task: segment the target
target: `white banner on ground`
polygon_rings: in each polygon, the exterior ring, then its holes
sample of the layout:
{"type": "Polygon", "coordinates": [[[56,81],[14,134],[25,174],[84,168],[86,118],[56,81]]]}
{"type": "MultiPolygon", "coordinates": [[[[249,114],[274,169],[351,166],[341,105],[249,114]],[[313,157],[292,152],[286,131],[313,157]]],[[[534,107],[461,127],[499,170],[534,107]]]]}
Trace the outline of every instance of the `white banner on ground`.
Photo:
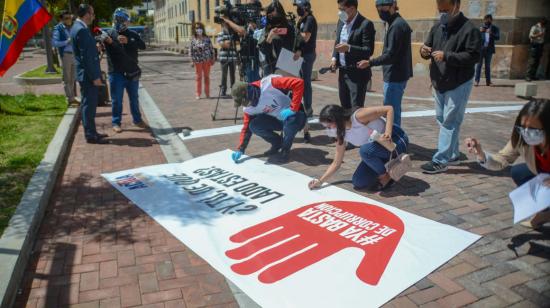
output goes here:
{"type": "Polygon", "coordinates": [[[480,236],[417,216],[334,186],[311,192],[307,187],[310,177],[255,159],[246,158],[244,162],[236,165],[230,158],[231,151],[226,150],[193,159],[183,163],[152,166],[112,173],[103,175],[109,182],[186,245],[234,283],[262,307],[373,307],[380,306],[430,273],[477,240],[480,236]]]}

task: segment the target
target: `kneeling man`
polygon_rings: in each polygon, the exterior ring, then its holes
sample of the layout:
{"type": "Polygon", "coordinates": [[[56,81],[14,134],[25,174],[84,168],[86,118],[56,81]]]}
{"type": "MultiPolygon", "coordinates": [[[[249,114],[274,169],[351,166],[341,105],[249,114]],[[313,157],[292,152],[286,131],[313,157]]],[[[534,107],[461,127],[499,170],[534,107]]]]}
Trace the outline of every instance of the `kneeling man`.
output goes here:
{"type": "Polygon", "coordinates": [[[243,105],[244,121],[237,150],[232,153],[232,159],[237,163],[245,150],[252,134],[256,134],[271,144],[271,148],[263,154],[268,156],[278,154],[278,161],[283,162],[288,161],[291,147],[296,133],[304,128],[306,121],[306,116],[301,108],[304,89],[304,83],[302,79],[293,77],[282,77],[278,75],[270,75],[262,79],[251,83],[237,82],[232,89],[232,95],[237,107],[243,105]],[[292,100],[288,95],[291,90],[292,100]],[[281,131],[282,135],[275,132],[281,131]]]}

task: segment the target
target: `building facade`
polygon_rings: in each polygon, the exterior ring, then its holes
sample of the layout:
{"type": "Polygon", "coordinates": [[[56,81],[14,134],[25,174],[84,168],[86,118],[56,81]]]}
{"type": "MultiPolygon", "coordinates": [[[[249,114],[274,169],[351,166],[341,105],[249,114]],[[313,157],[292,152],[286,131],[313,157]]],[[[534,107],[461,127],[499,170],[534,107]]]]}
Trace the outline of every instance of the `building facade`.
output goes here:
{"type": "MultiPolygon", "coordinates": [[[[492,14],[494,18],[494,24],[501,29],[501,38],[497,43],[497,51],[493,60],[492,71],[494,76],[500,78],[520,78],[524,76],[526,69],[529,43],[528,34],[531,26],[535,24],[542,16],[550,17],[550,0],[461,0],[461,11],[475,23],[481,25],[483,15],[492,14]]],[[[155,0],[156,7],[155,14],[155,32],[159,43],[172,44],[176,43],[183,44],[189,39],[191,22],[194,20],[203,22],[206,27],[206,33],[211,36],[219,32],[220,26],[213,22],[214,8],[220,4],[220,0],[155,0]]],[[[398,0],[399,12],[409,23],[413,31],[412,39],[413,63],[416,72],[427,71],[428,62],[420,58],[418,50],[426,38],[430,29],[438,19],[438,12],[436,6],[436,0],[398,0]]],[[[312,9],[319,25],[317,53],[318,63],[328,62],[332,52],[337,20],[337,0],[311,0],[312,9]]],[[[376,47],[375,55],[380,54],[384,32],[384,24],[379,19],[373,0],[359,0],[359,12],[374,22],[376,27],[376,47]]],[[[296,12],[291,0],[280,0],[287,11],[296,12]]],[[[548,67],[549,49],[547,44],[541,67],[548,67]]],[[[263,5],[267,5],[270,1],[262,0],[263,5]]],[[[549,36],[547,30],[547,42],[549,36]]]]}

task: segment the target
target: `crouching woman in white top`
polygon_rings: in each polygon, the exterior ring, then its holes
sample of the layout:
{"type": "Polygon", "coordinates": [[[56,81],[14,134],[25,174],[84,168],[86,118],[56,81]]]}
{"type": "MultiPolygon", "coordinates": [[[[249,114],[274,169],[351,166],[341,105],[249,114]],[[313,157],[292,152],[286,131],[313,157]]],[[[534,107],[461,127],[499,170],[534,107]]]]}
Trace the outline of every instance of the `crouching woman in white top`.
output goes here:
{"type": "Polygon", "coordinates": [[[332,137],[336,137],[336,154],[334,160],[320,179],[313,179],[309,184],[310,189],[319,188],[339,169],[343,161],[347,142],[360,147],[361,162],[353,175],[352,182],[355,189],[382,190],[390,186],[393,182],[386,170],[385,165],[391,158],[407,151],[409,141],[407,136],[401,128],[393,124],[394,113],[392,106],[367,107],[358,109],[351,115],[346,115],[344,109],[337,105],[329,105],[324,107],[320,113],[319,121],[327,130],[327,134],[332,137]],[[379,143],[374,141],[372,137],[374,130],[382,135],[380,141],[392,141],[397,145],[392,153],[379,143]]]}

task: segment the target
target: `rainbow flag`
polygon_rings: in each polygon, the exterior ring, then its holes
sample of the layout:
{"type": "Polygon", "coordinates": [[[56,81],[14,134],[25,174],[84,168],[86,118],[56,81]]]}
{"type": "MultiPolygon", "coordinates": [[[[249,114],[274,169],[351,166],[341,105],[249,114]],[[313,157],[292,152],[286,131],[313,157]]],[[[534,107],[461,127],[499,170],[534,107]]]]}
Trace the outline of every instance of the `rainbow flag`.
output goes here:
{"type": "Polygon", "coordinates": [[[0,41],[0,77],[4,75],[7,70],[15,63],[27,41],[39,31],[51,18],[51,16],[38,0],[6,0],[5,5],[4,14],[2,22],[0,41]]]}

